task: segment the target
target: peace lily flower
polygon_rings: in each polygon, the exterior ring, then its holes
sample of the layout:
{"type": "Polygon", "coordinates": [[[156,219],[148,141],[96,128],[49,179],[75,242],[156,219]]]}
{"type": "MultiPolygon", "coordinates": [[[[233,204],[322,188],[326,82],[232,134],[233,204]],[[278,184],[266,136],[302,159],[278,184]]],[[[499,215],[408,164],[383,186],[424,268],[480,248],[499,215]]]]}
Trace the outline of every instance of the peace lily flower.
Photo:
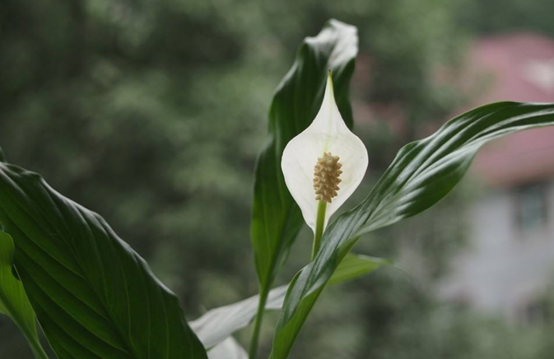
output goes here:
{"type": "Polygon", "coordinates": [[[284,150],[281,164],[286,184],[292,196],[301,209],[304,219],[314,232],[315,236],[314,245],[314,256],[319,247],[319,240],[330,217],[352,194],[361,182],[365,174],[368,164],[368,158],[367,151],[362,141],[348,129],[341,116],[335,101],[331,72],[329,74],[322,105],[312,124],[288,143],[284,150]]]}

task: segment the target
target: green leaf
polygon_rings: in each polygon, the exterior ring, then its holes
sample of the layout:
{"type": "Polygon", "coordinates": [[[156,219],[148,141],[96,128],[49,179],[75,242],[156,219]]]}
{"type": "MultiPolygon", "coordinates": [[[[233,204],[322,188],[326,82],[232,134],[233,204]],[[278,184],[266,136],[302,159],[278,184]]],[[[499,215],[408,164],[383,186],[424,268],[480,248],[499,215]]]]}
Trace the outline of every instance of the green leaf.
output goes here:
{"type": "Polygon", "coordinates": [[[316,37],[305,39],[300,47],[294,64],[277,89],[269,112],[269,139],[258,158],[255,175],[253,210],[251,226],[251,234],[255,256],[256,267],[262,293],[268,291],[272,284],[276,274],[286,259],[289,250],[303,222],[300,210],[289,193],[285,184],[280,164],[283,151],[287,143],[306,128],[313,121],[321,104],[329,68],[333,71],[333,76],[338,107],[347,125],[352,128],[352,113],[348,98],[348,85],[354,69],[354,60],[357,53],[357,32],[355,28],[332,19],[316,37]]]}
{"type": "Polygon", "coordinates": [[[260,300],[259,311],[253,331],[250,350],[250,356],[255,359],[256,355],[258,336],[261,326],[265,301],[276,275],[286,260],[290,249],[303,223],[303,219],[299,208],[286,187],[280,164],[284,148],[289,141],[309,126],[321,105],[329,69],[333,71],[337,105],[347,126],[352,127],[352,113],[348,97],[348,85],[354,69],[354,62],[358,49],[358,41],[356,28],[332,19],[316,37],[306,38],[299,48],[295,62],[277,89],[269,112],[269,139],[258,157],[255,173],[253,205],[251,227],[251,235],[260,291],[260,300]]]}
{"type": "Polygon", "coordinates": [[[13,263],[15,248],[12,238],[6,233],[0,230],[0,313],[6,314],[17,324],[29,343],[36,358],[48,358],[42,347],[37,333],[35,312],[29,301],[22,283],[14,275],[13,263]]]}
{"type": "Polygon", "coordinates": [[[425,139],[411,143],[402,148],[391,165],[364,201],[332,222],[326,230],[322,239],[322,246],[314,261],[300,271],[289,288],[279,322],[274,340],[272,359],[286,358],[301,327],[322,290],[339,264],[362,234],[394,223],[419,213],[435,204],[450,192],[465,174],[473,158],[480,147],[490,140],[521,130],[545,126],[554,125],[554,104],[532,104],[508,102],[501,102],[480,107],[459,116],[447,123],[433,135],[425,139]]]}
{"type": "Polygon", "coordinates": [[[5,163],[0,163],[0,225],[12,235],[16,245],[15,264],[40,323],[53,349],[61,359],[86,358],[118,359],[157,358],[208,358],[205,349],[187,324],[176,296],[153,275],[144,260],[116,235],[101,217],[64,197],[47,185],[39,175],[5,163]]]}
{"type": "MultiPolygon", "coordinates": [[[[245,327],[251,323],[255,316],[258,309],[259,300],[259,296],[256,295],[236,303],[216,308],[207,312],[195,321],[190,322],[191,327],[198,336],[206,348],[214,347],[220,344],[234,332],[245,327]]],[[[391,265],[390,261],[384,259],[354,254],[349,254],[341,263],[328,284],[332,285],[342,283],[359,277],[368,274],[385,265],[391,265]]],[[[269,294],[265,308],[265,310],[281,310],[288,286],[286,285],[272,289],[269,294]]]]}
{"type": "Polygon", "coordinates": [[[369,274],[383,266],[392,265],[391,261],[385,259],[355,254],[348,254],[340,263],[330,279],[328,284],[331,285],[344,282],[369,274]]]}

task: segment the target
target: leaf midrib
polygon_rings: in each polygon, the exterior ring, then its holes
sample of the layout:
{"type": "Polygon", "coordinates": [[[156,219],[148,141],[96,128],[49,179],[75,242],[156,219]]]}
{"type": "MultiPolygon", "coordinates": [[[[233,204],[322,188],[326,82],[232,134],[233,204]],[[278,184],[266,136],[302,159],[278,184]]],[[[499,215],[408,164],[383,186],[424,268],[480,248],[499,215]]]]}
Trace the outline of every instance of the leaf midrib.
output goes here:
{"type": "MultiPolygon", "coordinates": [[[[115,333],[118,333],[118,338],[122,345],[122,348],[117,348],[111,343],[107,342],[88,327],[76,320],[64,307],[54,300],[60,308],[73,318],[75,319],[75,322],[79,323],[90,333],[120,351],[123,347],[129,355],[136,357],[136,353],[132,350],[128,342],[123,338],[125,337],[121,331],[120,327],[109,312],[107,310],[108,308],[101,299],[94,286],[90,285],[91,281],[83,268],[82,262],[79,256],[75,255],[73,248],[66,243],[58,228],[54,226],[55,230],[54,231],[58,236],[63,246],[69,248],[70,252],[76,260],[81,273],[76,272],[71,268],[68,267],[64,262],[53,256],[29,236],[25,233],[26,231],[20,228],[27,238],[44,253],[45,253],[59,263],[69,271],[82,278],[85,283],[90,288],[92,293],[96,296],[95,298],[101,305],[100,309],[105,313],[100,313],[97,309],[91,307],[72,292],[67,291],[86,306],[92,309],[100,315],[105,314],[105,317],[109,322],[114,324],[115,333]]],[[[36,224],[38,228],[42,229],[44,231],[43,225],[38,222],[17,200],[16,201],[8,190],[8,195],[13,203],[24,213],[28,216],[30,220],[36,224]]],[[[48,218],[44,213],[40,205],[38,208],[41,213],[40,215],[48,225],[52,225],[48,218]]],[[[27,183],[29,176],[27,172],[19,176],[27,183]]],[[[63,218],[55,201],[52,201],[53,204],[62,218],[63,218]]],[[[49,275],[52,279],[63,287],[63,284],[59,282],[56,278],[49,275]]],[[[10,215],[4,212],[13,224],[15,223],[10,215]]],[[[36,261],[32,260],[38,267],[42,267],[36,261]]],[[[70,205],[75,206],[75,202],[69,201],[70,205]]],[[[50,191],[45,191],[46,195],[50,196],[50,191]]],[[[35,282],[42,292],[43,289],[39,287],[38,283],[35,279],[35,282]]],[[[39,185],[42,186],[45,184],[41,181],[39,185]]],[[[21,189],[17,184],[14,180],[14,184],[21,189]]],[[[77,206],[80,215],[81,214],[80,210],[77,206]]],[[[49,231],[45,231],[45,233],[50,233],[49,231]]],[[[2,167],[5,164],[0,164],[2,167]]],[[[87,228],[89,227],[87,221],[87,228]]],[[[8,166],[8,172],[10,169],[8,166]]]]}

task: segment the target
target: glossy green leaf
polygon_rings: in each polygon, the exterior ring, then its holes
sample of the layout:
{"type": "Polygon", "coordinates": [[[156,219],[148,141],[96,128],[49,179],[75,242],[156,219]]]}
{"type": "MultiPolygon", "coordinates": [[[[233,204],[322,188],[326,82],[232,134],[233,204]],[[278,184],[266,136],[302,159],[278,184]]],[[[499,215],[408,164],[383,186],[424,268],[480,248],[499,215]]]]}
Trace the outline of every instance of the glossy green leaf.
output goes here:
{"type": "Polygon", "coordinates": [[[145,261],[124,242],[119,238],[101,217],[64,197],[47,185],[39,175],[6,163],[0,163],[0,225],[12,235],[16,246],[15,263],[22,281],[41,325],[56,354],[62,359],[98,359],[178,358],[203,359],[208,358],[205,349],[187,324],[177,298],[152,274],[145,261]]]}
{"type": "Polygon", "coordinates": [[[295,62],[277,89],[272,102],[269,115],[269,139],[258,157],[255,173],[253,205],[251,227],[251,235],[260,291],[259,313],[253,331],[249,355],[255,359],[258,338],[265,301],[277,273],[286,260],[290,249],[303,223],[303,219],[299,207],[294,201],[286,186],[281,168],[281,160],[284,149],[288,142],[309,126],[314,119],[321,105],[327,80],[328,70],[333,71],[337,105],[347,126],[352,127],[352,113],[348,98],[348,85],[354,69],[354,62],[358,49],[358,41],[356,28],[332,19],[316,37],[306,38],[299,48],[295,62]]]}
{"type": "MultiPolygon", "coordinates": [[[[245,327],[251,323],[255,316],[258,309],[259,296],[256,295],[236,303],[216,308],[207,312],[195,321],[190,322],[191,327],[195,332],[206,348],[211,348],[220,344],[234,332],[245,327]]],[[[390,261],[384,259],[354,254],[349,254],[340,264],[329,282],[330,285],[339,284],[359,277],[368,274],[385,265],[391,265],[390,261]]],[[[281,310],[288,286],[284,285],[273,289],[269,292],[265,310],[281,310]]]]}
{"type": "Polygon", "coordinates": [[[329,68],[333,71],[333,76],[338,107],[348,127],[352,128],[352,113],[348,98],[348,85],[354,69],[354,60],[357,53],[357,32],[355,28],[332,19],[317,36],[305,39],[300,47],[294,64],[277,89],[269,112],[269,140],[259,156],[256,166],[251,234],[261,292],[268,291],[277,272],[286,259],[289,250],[303,222],[300,211],[286,187],[280,165],[283,151],[287,143],[306,128],[314,119],[321,105],[329,68]]]}
{"type": "Polygon", "coordinates": [[[329,285],[337,284],[351,280],[373,272],[383,266],[392,265],[391,261],[385,259],[349,253],[340,263],[335,271],[329,280],[329,285]]]}
{"type": "Polygon", "coordinates": [[[48,357],[42,347],[37,333],[36,322],[36,316],[27,296],[25,290],[21,281],[14,276],[13,260],[14,260],[15,247],[12,238],[6,233],[0,230],[0,313],[6,314],[14,321],[26,338],[36,358],[47,359],[48,357]]]}
{"type": "Polygon", "coordinates": [[[435,204],[450,192],[465,174],[473,158],[480,147],[490,140],[521,130],[545,126],[554,125],[554,104],[534,104],[503,102],[480,107],[459,116],[447,123],[433,135],[425,139],[411,143],[401,149],[393,162],[366,199],[355,208],[342,215],[329,225],[322,238],[322,246],[314,261],[300,271],[289,288],[274,340],[272,359],[282,359],[287,357],[299,331],[318,297],[334,271],[355,243],[361,234],[392,224],[403,219],[417,214],[435,204]]]}

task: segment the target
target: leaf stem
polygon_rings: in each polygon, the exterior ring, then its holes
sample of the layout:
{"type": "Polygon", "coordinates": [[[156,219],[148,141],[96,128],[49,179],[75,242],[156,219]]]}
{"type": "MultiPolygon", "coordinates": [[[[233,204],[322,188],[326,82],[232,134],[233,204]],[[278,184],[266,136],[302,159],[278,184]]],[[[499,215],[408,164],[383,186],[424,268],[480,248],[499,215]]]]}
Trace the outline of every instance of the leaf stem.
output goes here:
{"type": "Polygon", "coordinates": [[[39,338],[34,338],[27,336],[29,344],[36,359],[49,359],[49,357],[44,350],[38,339],[39,338]]]}
{"type": "MultiPolygon", "coordinates": [[[[265,308],[269,292],[269,286],[264,286],[260,291],[259,301],[257,313],[256,315],[249,348],[249,359],[256,359],[259,339],[260,332],[262,325],[265,308]]],[[[323,201],[319,201],[316,222],[316,229],[314,237],[311,259],[312,261],[319,250],[321,243],[321,239],[324,228],[327,202],[323,201]]]]}
{"type": "Polygon", "coordinates": [[[259,336],[262,325],[263,320],[263,316],[265,312],[265,308],[267,300],[269,293],[269,286],[263,286],[260,291],[258,307],[251,338],[249,350],[249,359],[256,359],[258,346],[259,336]]]}
{"type": "Polygon", "coordinates": [[[321,243],[321,238],[323,233],[325,221],[325,216],[326,212],[327,202],[323,201],[319,201],[318,206],[316,222],[316,228],[314,236],[313,247],[312,249],[311,260],[313,260],[319,250],[321,243]]]}

